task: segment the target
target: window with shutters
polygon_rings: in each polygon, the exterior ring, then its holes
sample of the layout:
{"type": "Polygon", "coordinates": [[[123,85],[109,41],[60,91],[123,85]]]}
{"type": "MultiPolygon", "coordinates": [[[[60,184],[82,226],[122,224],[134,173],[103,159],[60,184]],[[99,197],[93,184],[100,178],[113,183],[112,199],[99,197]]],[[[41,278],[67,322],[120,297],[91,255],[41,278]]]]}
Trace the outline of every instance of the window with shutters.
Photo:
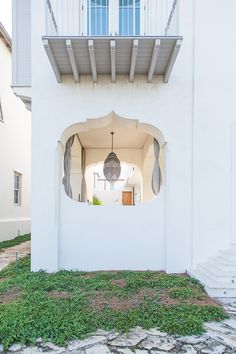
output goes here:
{"type": "Polygon", "coordinates": [[[22,174],[18,173],[19,172],[14,172],[14,204],[18,206],[21,206],[21,202],[22,182],[22,174]]]}

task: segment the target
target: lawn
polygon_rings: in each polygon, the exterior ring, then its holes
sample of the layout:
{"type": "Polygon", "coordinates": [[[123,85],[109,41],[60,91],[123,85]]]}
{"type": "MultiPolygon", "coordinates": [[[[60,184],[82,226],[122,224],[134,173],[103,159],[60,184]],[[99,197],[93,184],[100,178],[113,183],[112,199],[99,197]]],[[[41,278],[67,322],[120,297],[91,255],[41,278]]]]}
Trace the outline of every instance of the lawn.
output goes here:
{"type": "Polygon", "coordinates": [[[27,235],[17,236],[16,238],[9,240],[0,242],[0,252],[8,248],[13,247],[22,243],[30,240],[31,238],[30,234],[25,234],[27,235]]]}
{"type": "Polygon", "coordinates": [[[126,331],[137,326],[147,329],[157,327],[166,332],[184,335],[199,334],[203,332],[203,325],[204,321],[214,320],[218,321],[226,318],[224,310],[206,295],[201,285],[195,280],[185,275],[168,275],[162,272],[98,272],[92,273],[63,271],[50,275],[44,272],[31,273],[29,269],[31,259],[27,257],[19,262],[19,269],[15,270],[15,264],[0,272],[0,341],[6,349],[13,343],[18,342],[25,344],[34,344],[37,337],[41,337],[46,341],[50,340],[58,345],[63,345],[68,339],[81,338],[99,329],[126,331]]]}

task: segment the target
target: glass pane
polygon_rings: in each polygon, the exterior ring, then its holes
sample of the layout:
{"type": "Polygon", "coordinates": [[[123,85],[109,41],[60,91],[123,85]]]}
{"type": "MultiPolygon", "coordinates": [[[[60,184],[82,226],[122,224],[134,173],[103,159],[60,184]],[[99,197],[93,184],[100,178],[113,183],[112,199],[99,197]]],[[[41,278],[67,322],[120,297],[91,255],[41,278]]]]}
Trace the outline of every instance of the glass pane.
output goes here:
{"type": "Polygon", "coordinates": [[[87,15],[87,27],[88,35],[93,35],[97,36],[102,35],[108,35],[109,29],[109,0],[94,0],[90,1],[88,0],[87,15]]]}
{"type": "Polygon", "coordinates": [[[140,0],[119,0],[119,35],[126,36],[140,35],[140,0]]]}
{"type": "Polygon", "coordinates": [[[135,13],[135,35],[140,35],[140,6],[136,6],[135,13]]]}
{"type": "Polygon", "coordinates": [[[14,204],[19,204],[19,192],[15,190],[14,191],[14,204]]]}

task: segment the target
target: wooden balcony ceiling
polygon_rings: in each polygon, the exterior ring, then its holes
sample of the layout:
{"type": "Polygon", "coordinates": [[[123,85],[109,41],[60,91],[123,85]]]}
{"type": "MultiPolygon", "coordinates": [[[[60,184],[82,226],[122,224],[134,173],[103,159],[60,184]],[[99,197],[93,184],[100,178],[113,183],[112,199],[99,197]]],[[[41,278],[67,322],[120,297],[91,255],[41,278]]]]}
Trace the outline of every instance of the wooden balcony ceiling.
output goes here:
{"type": "Polygon", "coordinates": [[[154,77],[158,75],[163,75],[164,83],[168,82],[182,42],[182,37],[67,37],[43,37],[43,44],[58,82],[62,82],[62,75],[73,75],[75,82],[79,82],[80,75],[90,75],[94,82],[98,82],[98,75],[110,75],[112,83],[116,81],[118,75],[127,75],[132,83],[135,79],[135,75],[147,75],[147,82],[151,82],[154,77]]]}

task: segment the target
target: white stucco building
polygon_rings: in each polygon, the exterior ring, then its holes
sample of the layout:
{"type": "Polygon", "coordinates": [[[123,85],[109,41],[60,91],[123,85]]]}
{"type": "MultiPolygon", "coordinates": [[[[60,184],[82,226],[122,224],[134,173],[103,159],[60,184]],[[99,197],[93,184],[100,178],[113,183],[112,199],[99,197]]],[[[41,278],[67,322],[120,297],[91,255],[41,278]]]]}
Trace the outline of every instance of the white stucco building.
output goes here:
{"type": "Polygon", "coordinates": [[[225,296],[236,295],[236,108],[235,103],[236,49],[233,45],[236,27],[235,18],[236,0],[113,0],[13,0],[13,88],[28,106],[32,104],[32,270],[45,269],[52,272],[61,269],[97,270],[106,269],[165,270],[169,272],[190,272],[205,284],[210,294],[225,296]],[[120,181],[114,183],[106,182],[101,167],[111,149],[110,132],[114,132],[114,150],[121,163],[120,181]],[[91,205],[95,198],[102,202],[103,206],[91,205]]]}
{"type": "Polygon", "coordinates": [[[11,88],[12,46],[10,37],[0,22],[0,241],[10,239],[30,232],[30,155],[31,133],[31,126],[30,113],[25,107],[21,100],[15,96],[11,88]]]}

